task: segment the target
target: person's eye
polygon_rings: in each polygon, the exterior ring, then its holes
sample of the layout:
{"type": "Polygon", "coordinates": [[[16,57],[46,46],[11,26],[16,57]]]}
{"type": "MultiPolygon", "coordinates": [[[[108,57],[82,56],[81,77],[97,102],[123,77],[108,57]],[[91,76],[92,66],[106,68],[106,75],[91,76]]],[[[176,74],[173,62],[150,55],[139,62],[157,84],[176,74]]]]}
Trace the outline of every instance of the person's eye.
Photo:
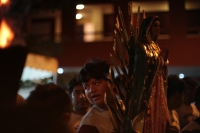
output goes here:
{"type": "Polygon", "coordinates": [[[98,85],[100,84],[100,82],[96,82],[93,84],[98,85]]]}

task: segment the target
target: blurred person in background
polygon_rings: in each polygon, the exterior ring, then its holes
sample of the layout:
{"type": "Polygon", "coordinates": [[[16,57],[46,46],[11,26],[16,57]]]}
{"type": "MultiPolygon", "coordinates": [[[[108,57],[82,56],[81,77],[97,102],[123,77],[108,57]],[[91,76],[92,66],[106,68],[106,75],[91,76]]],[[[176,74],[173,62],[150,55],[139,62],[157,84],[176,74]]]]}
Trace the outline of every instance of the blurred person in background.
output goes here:
{"type": "MultiPolygon", "coordinates": [[[[200,117],[199,117],[195,119],[187,125],[182,129],[181,133],[200,133],[200,117]]],[[[195,98],[195,105],[200,112],[200,86],[199,86],[196,91],[195,98]]]]}
{"type": "Polygon", "coordinates": [[[50,84],[41,85],[37,85],[26,100],[26,104],[23,104],[25,105],[3,113],[5,114],[0,114],[1,116],[1,123],[0,132],[5,133],[59,133],[68,133],[68,129],[66,127],[70,119],[72,107],[70,97],[61,87],[53,83],[48,83],[50,84]]]}
{"type": "Polygon", "coordinates": [[[87,113],[90,108],[91,105],[87,98],[86,99],[85,92],[81,83],[79,82],[78,81],[76,76],[72,79],[71,79],[68,85],[68,92],[70,95],[72,103],[73,108],[72,110],[71,117],[70,121],[67,126],[69,130],[70,133],[76,133],[81,120],[82,120],[83,116],[87,113]]]}
{"type": "Polygon", "coordinates": [[[193,103],[194,103],[195,99],[195,94],[198,87],[198,83],[194,78],[190,77],[187,77],[183,78],[183,80],[184,81],[186,85],[186,90],[185,88],[184,93],[183,95],[184,99],[183,103],[180,108],[176,109],[177,112],[179,116],[180,127],[181,129],[187,125],[189,123],[198,117],[199,117],[199,111],[193,103]]]}
{"type": "Polygon", "coordinates": [[[179,117],[176,111],[174,110],[177,109],[182,105],[183,101],[183,92],[185,88],[185,84],[183,80],[179,79],[180,78],[176,75],[173,74],[168,76],[168,81],[167,98],[167,102],[169,111],[171,118],[172,124],[171,124],[174,128],[174,132],[178,133],[180,132],[180,128],[179,117]]]}

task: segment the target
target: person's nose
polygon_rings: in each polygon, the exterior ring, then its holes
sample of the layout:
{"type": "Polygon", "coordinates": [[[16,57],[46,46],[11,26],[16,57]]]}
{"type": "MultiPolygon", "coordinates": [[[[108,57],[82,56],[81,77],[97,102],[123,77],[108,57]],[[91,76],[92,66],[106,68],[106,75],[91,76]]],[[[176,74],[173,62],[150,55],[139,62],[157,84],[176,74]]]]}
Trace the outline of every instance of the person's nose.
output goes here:
{"type": "Polygon", "coordinates": [[[89,93],[92,93],[96,91],[96,90],[95,86],[91,85],[89,89],[89,93]]]}

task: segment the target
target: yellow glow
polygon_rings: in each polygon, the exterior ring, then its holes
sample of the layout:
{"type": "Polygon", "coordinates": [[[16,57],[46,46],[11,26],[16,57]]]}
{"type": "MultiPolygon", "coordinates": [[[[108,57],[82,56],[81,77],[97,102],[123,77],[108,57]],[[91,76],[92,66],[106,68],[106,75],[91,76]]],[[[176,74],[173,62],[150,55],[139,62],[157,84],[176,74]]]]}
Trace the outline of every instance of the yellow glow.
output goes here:
{"type": "Polygon", "coordinates": [[[7,2],[10,0],[0,0],[0,5],[3,4],[9,3],[7,2]]]}
{"type": "Polygon", "coordinates": [[[0,48],[4,48],[9,46],[13,38],[14,38],[14,34],[10,28],[7,24],[5,20],[1,20],[3,21],[0,23],[0,48]]]}

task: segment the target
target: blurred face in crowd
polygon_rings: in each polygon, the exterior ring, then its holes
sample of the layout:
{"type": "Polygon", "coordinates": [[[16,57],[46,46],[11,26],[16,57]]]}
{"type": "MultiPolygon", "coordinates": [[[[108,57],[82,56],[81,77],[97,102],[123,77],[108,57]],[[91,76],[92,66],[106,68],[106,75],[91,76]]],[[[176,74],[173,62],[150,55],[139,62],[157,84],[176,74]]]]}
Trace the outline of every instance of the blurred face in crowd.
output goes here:
{"type": "Polygon", "coordinates": [[[107,92],[109,88],[108,89],[107,81],[103,79],[95,79],[91,78],[88,82],[84,83],[83,84],[83,88],[84,86],[85,93],[88,99],[92,104],[97,106],[98,107],[102,109],[107,109],[105,104],[104,101],[104,96],[105,92],[107,92]]]}
{"type": "Polygon", "coordinates": [[[85,114],[85,112],[87,112],[90,106],[90,104],[85,95],[85,92],[82,85],[78,85],[74,87],[71,95],[72,102],[73,108],[73,112],[79,114],[83,114],[81,113],[85,114]]]}

